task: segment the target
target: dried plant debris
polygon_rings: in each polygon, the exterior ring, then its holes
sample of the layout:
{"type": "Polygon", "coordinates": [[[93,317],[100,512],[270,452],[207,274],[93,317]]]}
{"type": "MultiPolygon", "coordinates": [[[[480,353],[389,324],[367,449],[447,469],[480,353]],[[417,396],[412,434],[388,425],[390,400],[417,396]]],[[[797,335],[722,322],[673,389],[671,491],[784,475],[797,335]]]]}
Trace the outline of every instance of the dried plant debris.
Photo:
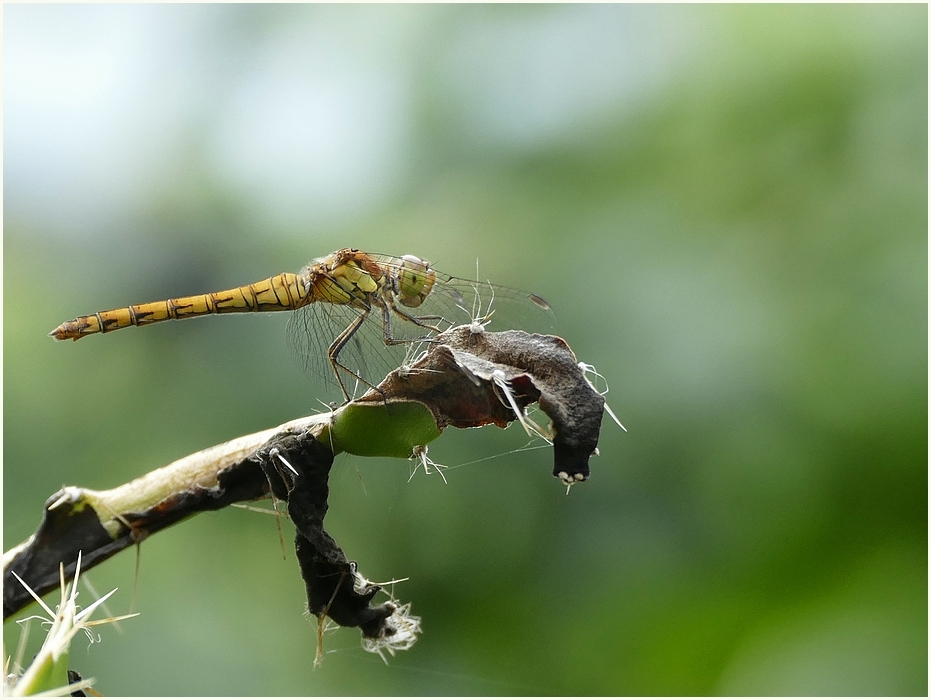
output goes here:
{"type": "MultiPolygon", "coordinates": [[[[327,618],[344,627],[359,627],[363,636],[363,645],[367,650],[381,654],[384,649],[393,655],[395,651],[408,648],[413,644],[420,629],[419,619],[409,614],[410,604],[400,605],[392,601],[370,607],[372,600],[382,588],[359,575],[356,562],[350,561],[332,537],[324,530],[323,521],[328,509],[328,477],[332,462],[332,453],[319,442],[306,440],[296,437],[282,441],[281,446],[272,449],[265,469],[276,495],[287,501],[289,515],[296,529],[295,542],[296,554],[307,591],[308,611],[317,617],[321,626],[327,618]]],[[[318,639],[317,664],[322,657],[322,634],[318,639]]]]}
{"type": "Polygon", "coordinates": [[[572,351],[561,338],[510,331],[489,334],[478,323],[441,333],[414,362],[391,373],[377,388],[329,413],[304,418],[196,453],[108,492],[66,486],[47,501],[39,528],[31,538],[4,555],[4,618],[14,615],[32,599],[18,578],[41,595],[59,585],[59,564],[64,563],[65,577],[72,576],[80,553],[85,570],[166,527],[202,511],[273,496],[287,503],[288,512],[297,529],[295,548],[307,591],[308,609],[323,624],[327,618],[340,625],[360,627],[365,648],[381,655],[410,647],[420,631],[420,619],[410,614],[410,606],[392,600],[373,606],[374,597],[383,587],[366,580],[322,526],[328,507],[328,477],[335,454],[344,451],[356,454],[407,457],[425,452],[424,446],[449,426],[464,428],[492,424],[503,427],[516,420],[550,440],[554,448],[554,474],[568,486],[589,478],[589,457],[596,452],[605,399],[589,382],[572,351]],[[535,401],[552,422],[551,429],[536,426],[524,416],[526,408],[535,401]]]}
{"type": "Polygon", "coordinates": [[[554,456],[553,474],[568,485],[586,480],[590,476],[589,457],[596,452],[605,401],[586,378],[574,353],[561,338],[514,331],[489,333],[476,326],[460,326],[438,336],[435,343],[414,365],[392,372],[376,391],[370,391],[358,401],[379,403],[409,400],[421,402],[431,410],[439,427],[475,427],[492,423],[501,427],[521,417],[526,406],[535,402],[552,421],[554,456]],[[503,387],[508,387],[509,401],[504,395],[503,387]]]}
{"type": "Polygon", "coordinates": [[[38,529],[29,539],[3,554],[3,598],[5,619],[15,614],[32,600],[28,591],[16,581],[15,573],[41,596],[59,585],[58,567],[61,562],[68,581],[73,576],[79,555],[83,555],[83,568],[87,570],[126,548],[137,544],[161,530],[203,511],[220,509],[237,502],[258,500],[269,496],[270,485],[262,466],[279,441],[296,433],[312,436],[312,427],[319,424],[317,420],[293,421],[306,427],[286,426],[248,436],[196,453],[114,489],[102,491],[69,486],[53,494],[46,502],[38,529]],[[253,447],[243,449],[243,441],[253,447]]]}

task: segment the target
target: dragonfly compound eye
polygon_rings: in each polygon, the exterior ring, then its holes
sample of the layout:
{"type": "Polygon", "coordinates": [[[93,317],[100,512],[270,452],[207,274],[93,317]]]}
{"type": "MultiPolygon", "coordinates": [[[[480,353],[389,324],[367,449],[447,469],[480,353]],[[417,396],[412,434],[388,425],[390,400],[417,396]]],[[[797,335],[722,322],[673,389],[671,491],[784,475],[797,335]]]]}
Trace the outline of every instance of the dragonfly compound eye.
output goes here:
{"type": "Polygon", "coordinates": [[[419,307],[430,293],[435,283],[436,274],[428,262],[411,255],[406,255],[401,258],[401,263],[397,269],[396,280],[396,292],[402,305],[412,308],[419,307]]]}

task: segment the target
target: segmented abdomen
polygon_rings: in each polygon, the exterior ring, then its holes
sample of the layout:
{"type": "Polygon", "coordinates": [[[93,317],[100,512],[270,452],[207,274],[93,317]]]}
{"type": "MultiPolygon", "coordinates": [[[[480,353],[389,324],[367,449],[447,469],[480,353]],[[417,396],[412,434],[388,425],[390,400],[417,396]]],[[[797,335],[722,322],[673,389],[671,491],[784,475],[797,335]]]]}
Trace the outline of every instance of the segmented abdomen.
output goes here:
{"type": "Polygon", "coordinates": [[[225,291],[178,298],[130,306],[96,313],[67,321],[51,332],[51,336],[59,340],[76,340],[91,334],[108,332],[131,326],[138,326],[173,319],[180,319],[211,314],[284,311],[297,309],[314,300],[309,294],[303,277],[292,273],[282,273],[262,281],[225,291]]]}

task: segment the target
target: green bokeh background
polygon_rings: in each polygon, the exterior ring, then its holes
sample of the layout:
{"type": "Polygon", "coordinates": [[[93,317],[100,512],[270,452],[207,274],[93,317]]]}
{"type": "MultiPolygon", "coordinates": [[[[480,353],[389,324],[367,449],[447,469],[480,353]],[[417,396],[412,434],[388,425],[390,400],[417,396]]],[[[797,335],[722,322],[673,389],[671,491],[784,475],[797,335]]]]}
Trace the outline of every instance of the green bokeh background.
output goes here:
{"type": "MultiPolygon", "coordinates": [[[[542,294],[558,313],[560,335],[610,382],[608,401],[630,432],[605,421],[591,480],[566,492],[553,477],[548,448],[512,453],[527,442],[520,429],[447,432],[431,448],[431,457],[451,467],[446,478],[415,476],[405,461],[340,457],[332,473],[328,529],[370,580],[410,577],[393,592],[423,618],[423,638],[388,664],[361,650],[355,629],[330,634],[324,666],[314,671],[315,623],[303,617],[304,591],[293,555],[283,558],[272,518],[237,510],[202,515],[144,542],[136,606],[142,617],[102,630],[102,644],[75,643],[72,663],[106,695],[928,694],[927,562],[927,6],[6,6],[4,10],[4,548],[33,532],[44,500],[64,483],[106,489],[205,447],[315,411],[325,394],[288,359],[283,316],[204,318],[56,345],[47,331],[80,313],[251,282],[344,246],[425,257],[450,274],[471,276],[478,258],[482,277],[542,294]]],[[[119,586],[111,609],[129,609],[135,556],[126,551],[90,573],[100,592],[119,586]]],[[[14,650],[19,628],[6,624],[4,648],[14,650]]]]}

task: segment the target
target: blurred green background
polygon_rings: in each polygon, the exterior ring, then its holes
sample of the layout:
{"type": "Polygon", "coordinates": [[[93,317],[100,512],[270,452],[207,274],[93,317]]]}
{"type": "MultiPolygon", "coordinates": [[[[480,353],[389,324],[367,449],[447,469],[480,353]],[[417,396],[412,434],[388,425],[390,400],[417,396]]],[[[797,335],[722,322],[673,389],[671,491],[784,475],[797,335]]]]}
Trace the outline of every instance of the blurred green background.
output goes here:
{"type": "MultiPolygon", "coordinates": [[[[75,643],[73,665],[108,695],[454,695],[927,694],[927,103],[927,6],[154,6],[6,5],[4,9],[4,548],[33,532],[45,498],[64,484],[108,489],[193,451],[315,411],[325,394],[288,358],[282,315],[211,318],[56,344],[45,334],[76,314],[253,282],[344,246],[425,257],[450,274],[485,278],[534,291],[553,304],[563,338],[610,381],[609,402],[630,432],[605,421],[591,480],[566,492],[552,476],[549,448],[506,454],[527,442],[519,427],[447,432],[430,448],[433,459],[451,467],[446,478],[415,476],[404,461],[340,457],[332,475],[328,529],[372,581],[411,578],[393,589],[424,621],[421,641],[386,664],[361,649],[356,629],[330,634],[324,666],[314,672],[315,623],[303,617],[304,591],[292,553],[283,561],[272,518],[232,509],[195,518],[143,544],[136,619],[102,630],[102,644],[75,643]]],[[[124,613],[130,605],[135,555],[126,551],[90,573],[100,592],[119,585],[112,609],[124,613]]],[[[5,650],[14,650],[19,628],[4,628],[5,650]]]]}

